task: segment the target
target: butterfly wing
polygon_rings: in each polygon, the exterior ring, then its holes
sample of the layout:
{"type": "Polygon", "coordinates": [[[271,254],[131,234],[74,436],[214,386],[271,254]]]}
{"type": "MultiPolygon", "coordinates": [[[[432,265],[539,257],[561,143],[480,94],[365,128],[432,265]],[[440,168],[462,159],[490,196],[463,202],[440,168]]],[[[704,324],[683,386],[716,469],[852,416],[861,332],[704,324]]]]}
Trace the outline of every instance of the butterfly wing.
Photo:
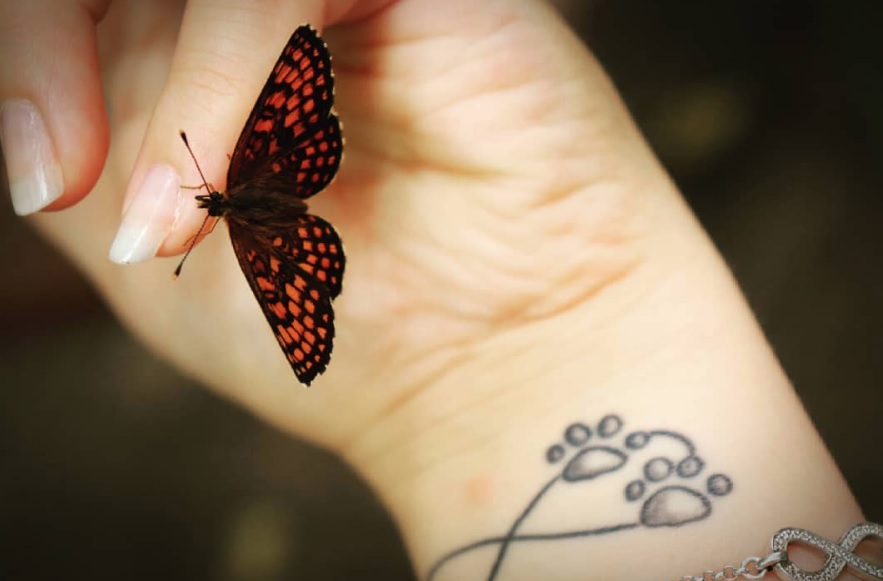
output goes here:
{"type": "MultiPolygon", "coordinates": [[[[327,47],[310,26],[301,26],[294,33],[283,50],[252,110],[233,153],[227,178],[227,195],[232,198],[249,191],[249,204],[258,203],[261,191],[290,192],[302,200],[318,193],[334,178],[340,163],[343,145],[339,121],[332,111],[334,81],[327,47]]],[[[299,381],[308,385],[328,366],[335,333],[331,300],[340,293],[345,261],[339,237],[330,224],[315,216],[299,213],[290,217],[290,228],[267,230],[250,223],[245,214],[238,216],[227,214],[231,240],[243,272],[265,316],[299,381]]]]}
{"type": "Polygon", "coordinates": [[[251,113],[234,150],[227,176],[227,190],[234,190],[235,186],[261,175],[273,175],[276,182],[283,178],[297,197],[307,198],[321,191],[335,177],[342,154],[342,141],[340,125],[336,115],[332,113],[334,83],[329,52],[324,42],[311,27],[305,25],[298,28],[289,40],[273,69],[251,113]]]}
{"type": "Polygon", "coordinates": [[[299,381],[308,386],[328,366],[335,332],[331,299],[339,294],[344,265],[341,243],[337,234],[329,223],[315,216],[304,214],[289,234],[278,236],[268,244],[258,244],[240,224],[228,222],[234,250],[244,274],[265,316],[299,381]]]}
{"type": "Polygon", "coordinates": [[[308,214],[303,214],[292,236],[285,240],[278,240],[280,250],[302,270],[324,285],[331,299],[335,299],[341,293],[345,264],[345,258],[340,238],[333,226],[322,218],[308,214]]]}

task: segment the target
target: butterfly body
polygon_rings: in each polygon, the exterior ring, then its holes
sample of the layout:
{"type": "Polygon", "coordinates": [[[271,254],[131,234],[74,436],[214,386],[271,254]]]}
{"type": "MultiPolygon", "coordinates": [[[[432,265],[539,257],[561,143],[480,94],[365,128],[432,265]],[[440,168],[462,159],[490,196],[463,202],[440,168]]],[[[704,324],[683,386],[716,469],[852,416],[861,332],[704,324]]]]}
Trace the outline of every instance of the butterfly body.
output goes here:
{"type": "Polygon", "coordinates": [[[333,179],[341,162],[343,143],[339,121],[333,110],[333,79],[330,56],[326,46],[312,27],[302,25],[294,32],[282,52],[252,110],[231,157],[226,191],[196,196],[197,205],[211,216],[226,219],[235,254],[251,289],[298,380],[307,385],[328,367],[335,333],[332,300],[340,294],[345,261],[341,240],[330,222],[308,213],[305,200],[323,190],[333,179]]]}
{"type": "Polygon", "coordinates": [[[301,199],[294,196],[287,192],[270,188],[254,188],[240,187],[239,191],[226,195],[220,192],[196,196],[199,208],[207,209],[209,216],[226,218],[230,222],[236,222],[249,227],[256,233],[272,233],[279,230],[290,230],[300,217],[307,213],[307,204],[301,199]]]}

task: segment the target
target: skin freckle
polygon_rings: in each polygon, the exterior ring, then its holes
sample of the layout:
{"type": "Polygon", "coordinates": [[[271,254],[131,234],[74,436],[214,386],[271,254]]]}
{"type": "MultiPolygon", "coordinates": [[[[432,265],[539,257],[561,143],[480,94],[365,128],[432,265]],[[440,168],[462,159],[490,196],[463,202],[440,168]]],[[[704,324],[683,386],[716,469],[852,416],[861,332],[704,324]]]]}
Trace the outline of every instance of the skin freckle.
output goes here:
{"type": "Polygon", "coordinates": [[[494,499],[497,489],[495,480],[490,474],[480,474],[467,480],[464,484],[462,493],[466,504],[471,507],[484,507],[494,499]]]}

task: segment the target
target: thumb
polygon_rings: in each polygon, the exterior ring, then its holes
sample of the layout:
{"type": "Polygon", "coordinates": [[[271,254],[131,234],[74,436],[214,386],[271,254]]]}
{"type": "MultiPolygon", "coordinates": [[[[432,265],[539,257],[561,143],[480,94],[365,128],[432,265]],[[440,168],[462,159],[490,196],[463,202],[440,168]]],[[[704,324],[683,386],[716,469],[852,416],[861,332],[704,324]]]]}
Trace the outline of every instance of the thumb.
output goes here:
{"type": "Polygon", "coordinates": [[[108,129],[100,81],[94,24],[104,15],[109,2],[105,0],[58,1],[36,0],[28,2],[3,2],[0,6],[0,133],[14,211],[21,216],[46,208],[60,209],[78,202],[92,189],[101,171],[108,150],[108,129]]]}

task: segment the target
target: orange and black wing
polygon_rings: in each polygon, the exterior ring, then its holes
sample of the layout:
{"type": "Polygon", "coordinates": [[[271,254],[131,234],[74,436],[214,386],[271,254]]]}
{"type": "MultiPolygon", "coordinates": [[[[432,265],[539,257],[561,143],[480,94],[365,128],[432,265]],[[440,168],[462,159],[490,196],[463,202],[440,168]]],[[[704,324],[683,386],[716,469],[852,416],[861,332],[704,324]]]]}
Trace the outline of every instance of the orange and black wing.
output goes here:
{"type": "Polygon", "coordinates": [[[339,294],[345,262],[339,237],[329,223],[315,216],[304,213],[290,233],[274,238],[269,246],[253,244],[247,232],[239,232],[241,225],[229,222],[231,238],[237,258],[253,292],[280,345],[285,353],[299,381],[308,386],[328,366],[335,332],[331,300],[339,294]]]}
{"type": "Polygon", "coordinates": [[[334,83],[329,52],[324,42],[312,27],[305,25],[298,28],[289,40],[273,69],[248,119],[235,148],[228,171],[227,186],[228,191],[238,184],[250,181],[257,176],[273,175],[289,183],[293,194],[305,199],[321,191],[334,178],[341,160],[343,145],[339,121],[333,111],[334,83]]]}

